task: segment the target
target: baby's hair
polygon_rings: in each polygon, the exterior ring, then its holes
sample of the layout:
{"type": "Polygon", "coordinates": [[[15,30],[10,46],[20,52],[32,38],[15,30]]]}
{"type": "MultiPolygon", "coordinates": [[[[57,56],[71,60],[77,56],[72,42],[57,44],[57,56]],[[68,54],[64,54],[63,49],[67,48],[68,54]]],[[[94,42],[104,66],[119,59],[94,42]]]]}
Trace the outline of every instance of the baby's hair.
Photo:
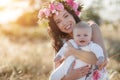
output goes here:
{"type": "Polygon", "coordinates": [[[75,27],[73,29],[73,33],[75,29],[85,29],[85,28],[90,30],[92,33],[92,29],[87,22],[83,21],[81,21],[74,25],[75,27]]]}
{"type": "Polygon", "coordinates": [[[79,22],[78,23],[74,25],[73,32],[73,34],[75,30],[78,29],[88,29],[92,35],[92,30],[91,25],[90,27],[88,23],[84,21],[81,21],[79,22]]]}
{"type": "Polygon", "coordinates": [[[84,21],[81,21],[76,24],[75,25],[74,29],[75,29],[78,28],[76,29],[81,28],[90,28],[92,30],[88,23],[84,21]]]}

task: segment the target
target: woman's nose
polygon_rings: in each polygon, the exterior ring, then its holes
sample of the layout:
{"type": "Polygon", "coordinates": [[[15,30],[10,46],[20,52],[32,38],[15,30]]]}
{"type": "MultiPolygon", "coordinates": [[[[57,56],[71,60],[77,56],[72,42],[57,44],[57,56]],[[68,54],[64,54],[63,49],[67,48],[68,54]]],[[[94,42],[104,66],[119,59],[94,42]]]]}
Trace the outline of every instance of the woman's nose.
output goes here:
{"type": "Polygon", "coordinates": [[[66,21],[63,20],[62,23],[63,27],[64,26],[67,24],[66,21]]]}
{"type": "Polygon", "coordinates": [[[67,23],[67,19],[65,19],[63,20],[62,21],[65,26],[67,23]]]}

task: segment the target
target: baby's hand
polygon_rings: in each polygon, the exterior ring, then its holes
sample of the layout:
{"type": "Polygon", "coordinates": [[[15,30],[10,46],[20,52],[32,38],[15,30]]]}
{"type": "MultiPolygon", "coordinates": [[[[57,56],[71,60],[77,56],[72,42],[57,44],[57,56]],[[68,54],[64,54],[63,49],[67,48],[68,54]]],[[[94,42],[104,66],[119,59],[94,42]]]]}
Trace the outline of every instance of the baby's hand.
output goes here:
{"type": "Polygon", "coordinates": [[[54,62],[59,62],[60,61],[62,57],[59,55],[54,58],[54,62]]]}
{"type": "Polygon", "coordinates": [[[97,65],[99,70],[101,70],[102,65],[103,66],[105,58],[103,57],[99,57],[96,65],[97,65]]]}

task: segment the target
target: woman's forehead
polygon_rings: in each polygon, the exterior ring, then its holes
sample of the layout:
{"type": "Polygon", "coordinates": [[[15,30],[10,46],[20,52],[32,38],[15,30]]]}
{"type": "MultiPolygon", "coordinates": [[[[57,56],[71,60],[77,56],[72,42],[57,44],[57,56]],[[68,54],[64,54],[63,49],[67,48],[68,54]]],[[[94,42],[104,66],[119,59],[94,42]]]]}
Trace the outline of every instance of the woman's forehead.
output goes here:
{"type": "Polygon", "coordinates": [[[61,19],[63,17],[64,17],[65,14],[69,14],[68,13],[65,9],[60,11],[59,10],[58,14],[54,14],[53,16],[54,20],[61,19]]]}

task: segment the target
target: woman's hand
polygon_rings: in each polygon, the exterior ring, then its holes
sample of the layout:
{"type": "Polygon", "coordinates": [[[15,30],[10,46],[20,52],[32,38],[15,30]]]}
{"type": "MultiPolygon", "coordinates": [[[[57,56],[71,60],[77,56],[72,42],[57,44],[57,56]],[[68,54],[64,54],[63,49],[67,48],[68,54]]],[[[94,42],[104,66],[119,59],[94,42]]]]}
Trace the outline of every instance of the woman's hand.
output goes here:
{"type": "Polygon", "coordinates": [[[83,67],[75,69],[74,68],[75,64],[75,60],[70,67],[67,75],[64,76],[62,80],[75,80],[80,78],[88,74],[88,73],[90,69],[88,66],[83,67]]]}

